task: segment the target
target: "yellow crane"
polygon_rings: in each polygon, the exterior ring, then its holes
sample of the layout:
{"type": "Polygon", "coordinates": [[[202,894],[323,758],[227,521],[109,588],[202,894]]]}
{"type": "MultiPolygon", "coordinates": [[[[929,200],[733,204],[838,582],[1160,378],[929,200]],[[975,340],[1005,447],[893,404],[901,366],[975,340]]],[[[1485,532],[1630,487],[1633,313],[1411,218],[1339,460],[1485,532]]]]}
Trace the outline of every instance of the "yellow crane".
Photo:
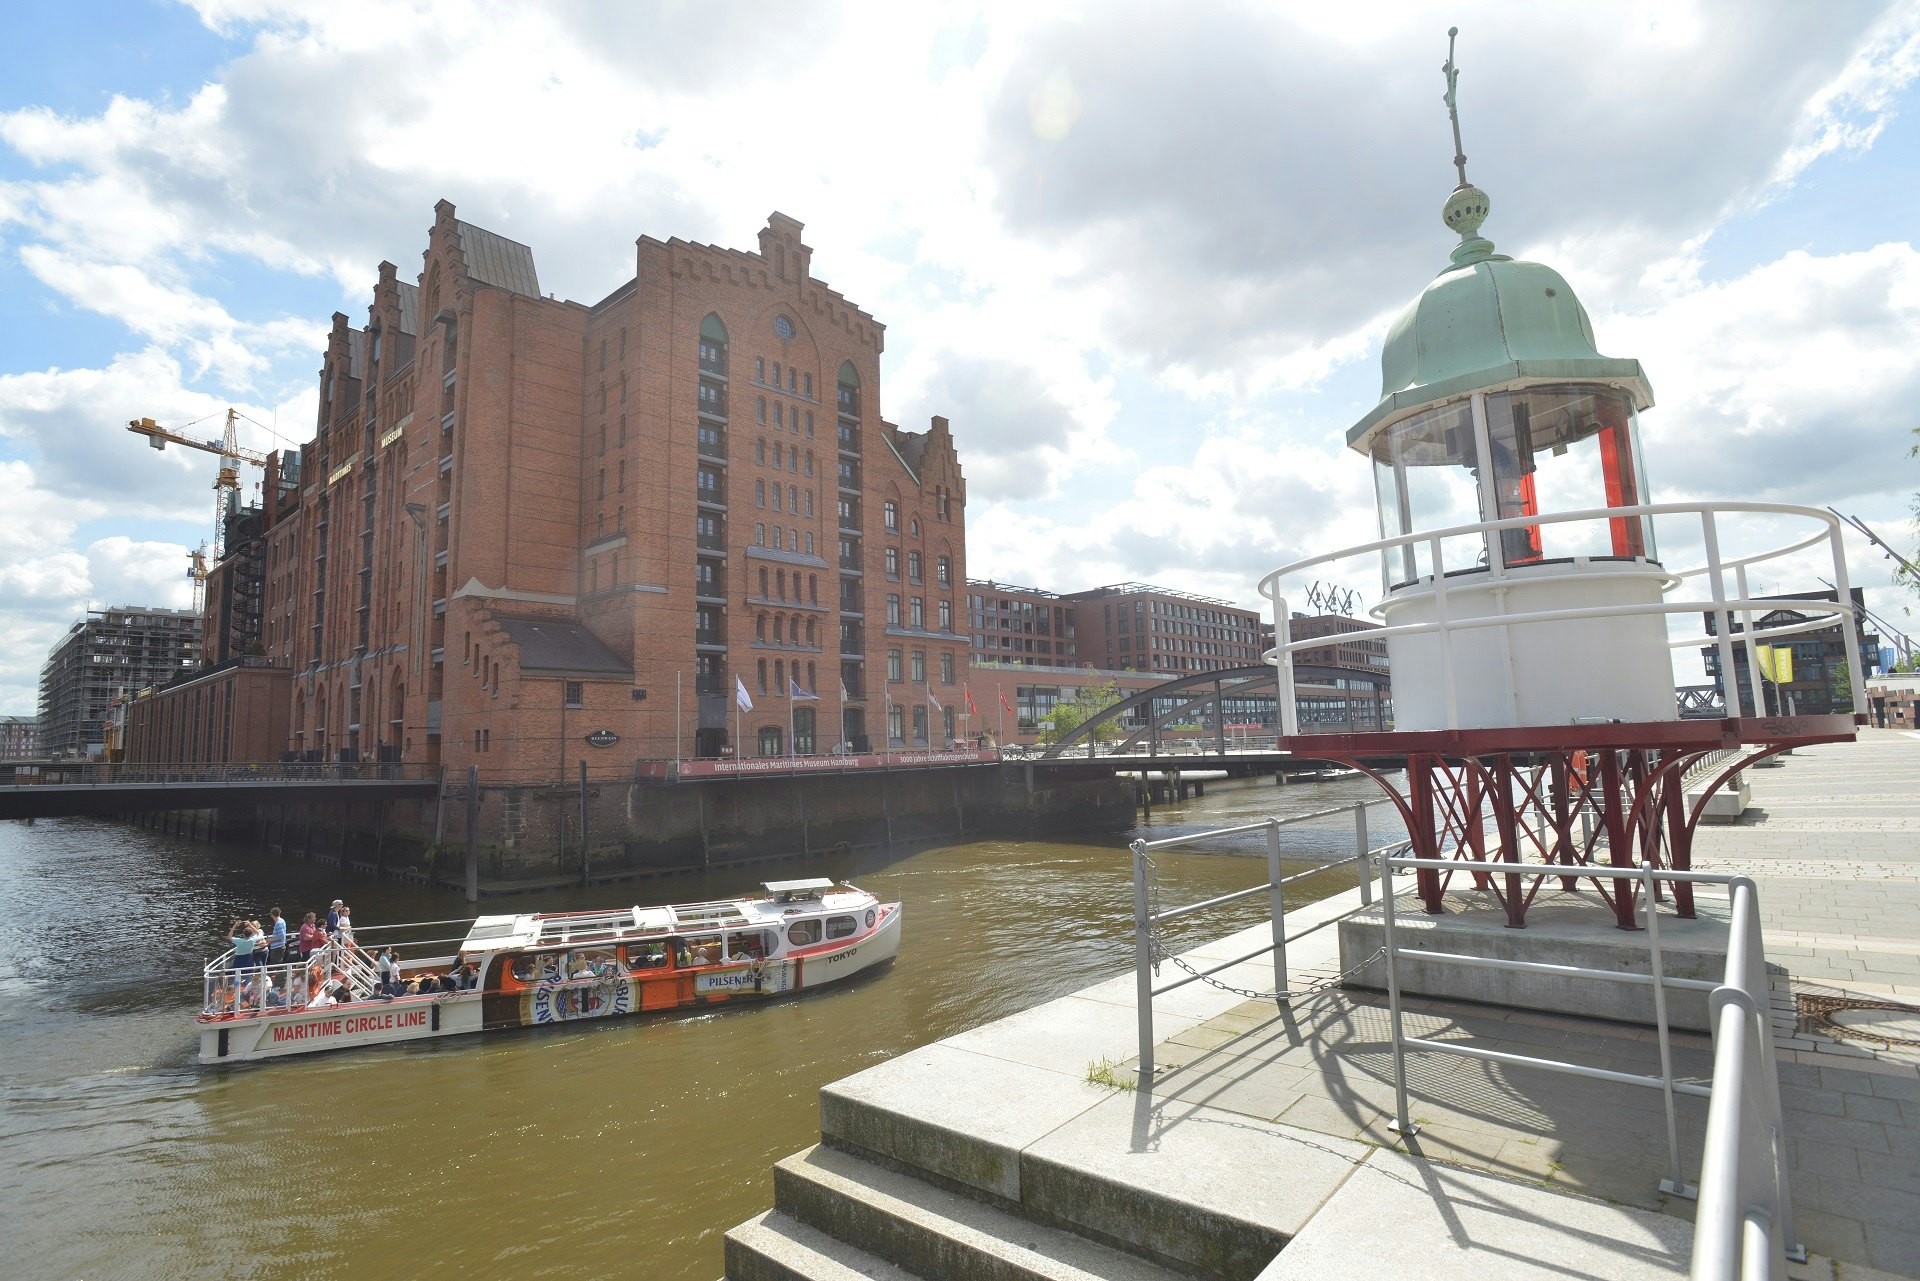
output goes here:
{"type": "Polygon", "coordinates": [[[209,564],[217,564],[225,555],[225,527],[227,514],[236,508],[240,463],[245,462],[265,469],[268,461],[265,455],[238,446],[237,438],[238,411],[230,407],[226,411],[224,436],[220,441],[195,439],[161,427],[151,418],[129,420],[128,430],[146,437],[152,448],[162,451],[170,443],[219,455],[220,463],[213,485],[216,495],[213,553],[209,559],[205,546],[190,552],[190,576],[194,583],[194,610],[201,613],[204,602],[204,583],[209,564]]]}

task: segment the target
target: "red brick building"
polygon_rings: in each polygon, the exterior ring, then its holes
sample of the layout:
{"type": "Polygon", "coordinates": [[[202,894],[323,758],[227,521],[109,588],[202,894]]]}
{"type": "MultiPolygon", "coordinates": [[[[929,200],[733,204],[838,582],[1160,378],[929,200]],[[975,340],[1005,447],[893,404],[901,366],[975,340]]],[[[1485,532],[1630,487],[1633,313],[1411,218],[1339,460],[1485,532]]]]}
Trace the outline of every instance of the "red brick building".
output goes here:
{"type": "Polygon", "coordinates": [[[1075,668],[1083,665],[1078,656],[1076,607],[1054,592],[982,580],[970,580],[967,598],[971,661],[978,664],[1075,668]]]}
{"type": "Polygon", "coordinates": [[[124,738],[120,754],[127,763],[197,764],[271,762],[282,754],[288,730],[288,673],[259,659],[234,659],[217,669],[183,679],[162,690],[143,690],[126,702],[124,738]]]}
{"type": "Polygon", "coordinates": [[[1258,644],[1259,614],[1218,600],[1138,583],[1126,583],[1067,594],[1062,599],[1076,605],[1078,650],[1081,661],[1105,669],[1146,671],[1178,676],[1257,664],[1262,652],[1258,644]]]}
{"type": "Polygon", "coordinates": [[[592,306],[543,296],[531,248],[459,220],[440,202],[416,286],[383,262],[364,327],[337,313],[322,364],[319,414],[293,509],[269,531],[262,630],[267,653],[292,669],[290,748],[309,759],[373,758],[481,769],[490,780],[552,778],[587,757],[598,772],[642,758],[787,752],[879,740],[891,709],[893,740],[911,746],[950,737],[931,704],[951,706],[963,671],[964,481],[945,419],[909,433],[879,417],[883,326],[814,277],[800,222],[774,213],[752,252],[640,237],[634,278],[592,306]]]}

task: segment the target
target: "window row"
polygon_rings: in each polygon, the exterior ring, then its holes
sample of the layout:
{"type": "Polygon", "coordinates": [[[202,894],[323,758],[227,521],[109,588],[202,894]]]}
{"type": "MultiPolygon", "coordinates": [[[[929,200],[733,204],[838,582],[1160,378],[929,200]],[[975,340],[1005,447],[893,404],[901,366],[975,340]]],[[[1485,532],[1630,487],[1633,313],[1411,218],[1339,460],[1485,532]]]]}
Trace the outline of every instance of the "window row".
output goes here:
{"type": "Polygon", "coordinates": [[[760,356],[756,360],[755,382],[778,388],[783,386],[791,394],[802,395],[813,398],[813,378],[811,373],[803,373],[790,366],[785,370],[786,382],[782,384],[782,364],[778,361],[771,362],[772,376],[770,382],[767,376],[768,360],[760,356]]]}
{"type": "MultiPolygon", "coordinates": [[[[927,684],[926,651],[919,649],[912,650],[906,656],[908,664],[907,675],[903,677],[902,650],[889,648],[887,655],[887,680],[897,683],[907,680],[919,684],[927,684]]],[[[940,683],[950,685],[955,683],[955,656],[950,650],[937,654],[940,683]]]]}
{"type": "MultiPolygon", "coordinates": [[[[784,453],[781,445],[776,441],[771,448],[771,467],[782,470],[784,457],[784,470],[814,476],[814,453],[809,449],[804,454],[796,447],[787,447],[784,453]]],[[[756,441],[755,462],[763,466],[769,465],[768,441],[763,437],[756,441]]]]}
{"type": "MultiPolygon", "coordinates": [[[[785,486],[783,507],[783,487],[776,481],[771,487],[771,507],[775,512],[788,511],[811,518],[814,514],[815,496],[812,490],[801,491],[794,485],[785,486]]],[[[756,506],[764,509],[768,506],[769,490],[765,480],[755,480],[756,506]]]]}
{"type": "Polygon", "coordinates": [[[780,550],[789,551],[811,556],[815,554],[815,540],[813,531],[804,531],[778,526],[755,523],[755,545],[780,550]],[[771,542],[767,541],[770,529],[771,542]]]}

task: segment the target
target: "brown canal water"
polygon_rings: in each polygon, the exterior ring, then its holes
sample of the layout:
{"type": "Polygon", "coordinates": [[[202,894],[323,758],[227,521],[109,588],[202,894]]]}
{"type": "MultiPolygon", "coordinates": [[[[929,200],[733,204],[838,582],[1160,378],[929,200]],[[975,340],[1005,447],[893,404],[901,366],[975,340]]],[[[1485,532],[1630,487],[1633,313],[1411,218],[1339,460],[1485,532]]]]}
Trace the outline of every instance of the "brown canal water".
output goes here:
{"type": "MultiPolygon", "coordinates": [[[[748,894],[763,876],[837,875],[905,905],[902,949],[894,965],[841,987],[769,1003],[207,1069],[194,1063],[198,973],[233,917],[281,906],[293,920],[342,896],[361,925],[470,916],[458,895],[99,821],[0,823],[0,1276],[28,1278],[630,1277],[711,1281],[722,1274],[722,1232],[772,1204],[771,1164],[817,1140],[817,1089],[886,1058],[1125,972],[1131,964],[1131,891],[1125,835],[1085,843],[978,840],[913,851],[827,858],[486,902],[488,911],[610,906],[748,894]]],[[[1277,788],[1271,781],[1213,785],[1207,797],[1157,810],[1134,834],[1158,837],[1374,798],[1366,780],[1277,788]]],[[[1257,834],[1159,858],[1164,904],[1191,902],[1258,882],[1263,847],[1257,834]]],[[[1352,851],[1350,818],[1289,828],[1288,853],[1319,860],[1352,851]]],[[[1178,922],[1173,941],[1187,947],[1262,919],[1260,899],[1178,922]]],[[[1303,902],[1353,883],[1338,870],[1304,883],[1303,902]]],[[[1390,837],[1391,811],[1371,809],[1375,845],[1390,837]]]]}

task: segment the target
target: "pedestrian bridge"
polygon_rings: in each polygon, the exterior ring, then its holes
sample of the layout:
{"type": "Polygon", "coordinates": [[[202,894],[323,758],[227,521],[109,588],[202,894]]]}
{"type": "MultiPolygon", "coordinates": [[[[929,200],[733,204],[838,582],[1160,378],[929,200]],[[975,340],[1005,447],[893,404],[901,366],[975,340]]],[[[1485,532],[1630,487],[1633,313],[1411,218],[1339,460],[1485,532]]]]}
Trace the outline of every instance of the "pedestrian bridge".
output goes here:
{"type": "Polygon", "coordinates": [[[440,790],[439,768],[385,764],[334,764],[274,763],[167,767],[143,765],[85,764],[51,768],[39,782],[0,786],[0,819],[31,819],[66,816],[103,816],[139,812],[207,809],[307,802],[330,803],[434,798],[440,790]]]}

